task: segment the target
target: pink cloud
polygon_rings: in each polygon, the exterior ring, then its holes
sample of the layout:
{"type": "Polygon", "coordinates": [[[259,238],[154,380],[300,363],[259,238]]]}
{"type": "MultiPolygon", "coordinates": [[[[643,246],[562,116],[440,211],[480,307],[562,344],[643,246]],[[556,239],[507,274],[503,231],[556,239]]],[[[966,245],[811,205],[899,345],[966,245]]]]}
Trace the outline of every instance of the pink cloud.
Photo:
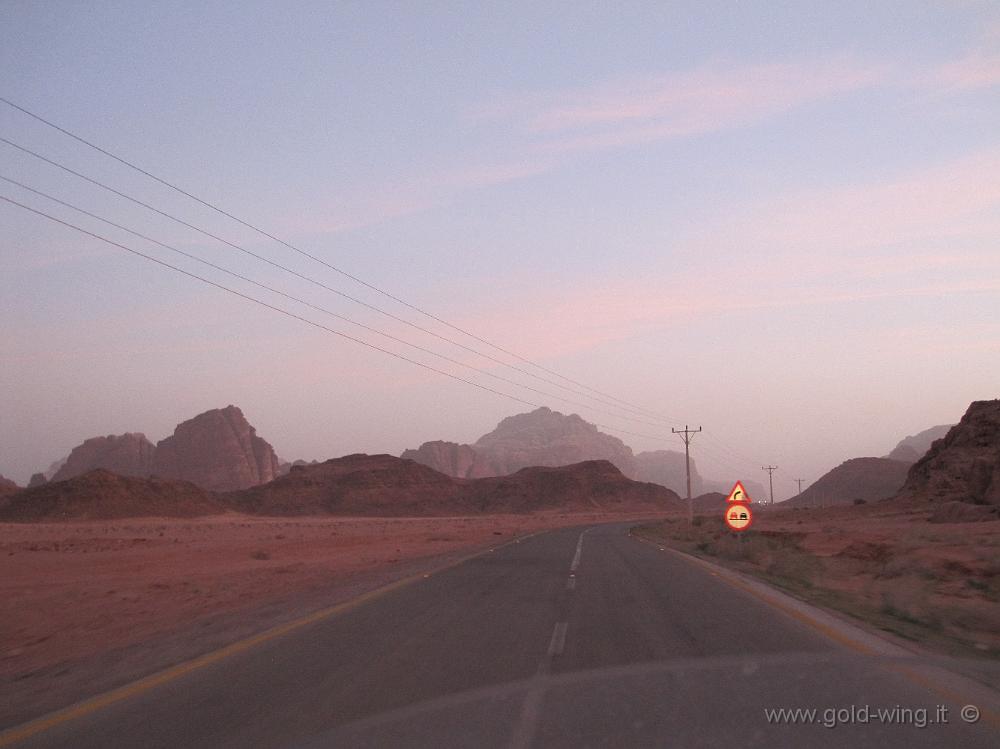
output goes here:
{"type": "Polygon", "coordinates": [[[529,357],[548,357],[578,352],[710,316],[756,310],[801,308],[879,300],[1000,293],[1000,256],[996,244],[1000,235],[1000,151],[989,151],[884,182],[792,194],[779,200],[760,203],[696,236],[680,237],[671,252],[688,259],[683,274],[671,266],[626,283],[608,283],[599,279],[574,285],[574,291],[555,297],[550,288],[527,289],[522,297],[463,321],[462,325],[498,337],[513,329],[518,331],[517,349],[529,357]],[[754,292],[735,296],[724,293],[729,284],[736,282],[754,292]]]}
{"type": "Polygon", "coordinates": [[[977,51],[955,61],[948,63],[933,71],[929,78],[929,83],[936,84],[955,89],[972,89],[990,87],[1000,85],[1000,53],[993,52],[977,51]]]}
{"type": "Polygon", "coordinates": [[[862,64],[842,57],[804,63],[778,63],[738,66],[715,62],[685,71],[606,82],[570,91],[520,95],[471,112],[472,120],[506,119],[513,121],[541,152],[553,153],[614,147],[721,130],[741,126],[788,111],[801,104],[884,83],[892,78],[889,67],[883,64],[862,64]]]}

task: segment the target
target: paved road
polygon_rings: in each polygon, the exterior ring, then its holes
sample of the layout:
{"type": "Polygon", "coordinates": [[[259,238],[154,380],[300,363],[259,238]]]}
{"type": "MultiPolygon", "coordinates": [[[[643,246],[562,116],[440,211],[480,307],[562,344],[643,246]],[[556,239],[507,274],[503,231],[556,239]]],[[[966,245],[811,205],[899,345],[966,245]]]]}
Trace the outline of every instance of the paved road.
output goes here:
{"type": "Polygon", "coordinates": [[[972,726],[958,716],[970,693],[906,660],[861,655],[817,628],[736,587],[700,565],[630,537],[626,525],[557,530],[511,544],[370,601],[34,735],[16,746],[93,748],[122,747],[406,747],[757,746],[1000,747],[998,728],[985,719],[972,726]],[[826,727],[836,717],[823,710],[852,707],[916,709],[908,725],[877,722],[826,727]],[[817,708],[817,725],[769,724],[763,708],[817,708]],[[947,707],[949,723],[917,727],[924,708],[928,722],[937,718],[937,704],[947,707]]]}

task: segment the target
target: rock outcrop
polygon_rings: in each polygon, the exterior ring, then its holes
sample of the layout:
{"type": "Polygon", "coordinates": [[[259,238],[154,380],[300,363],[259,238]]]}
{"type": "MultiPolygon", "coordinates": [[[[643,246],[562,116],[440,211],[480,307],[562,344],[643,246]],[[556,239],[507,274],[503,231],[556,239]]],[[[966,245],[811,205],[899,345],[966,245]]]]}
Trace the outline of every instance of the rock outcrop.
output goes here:
{"type": "Polygon", "coordinates": [[[0,495],[5,495],[19,491],[21,487],[18,486],[15,482],[0,475],[0,495]]]}
{"type": "Polygon", "coordinates": [[[178,425],[172,436],[160,441],[155,450],[152,473],[161,477],[189,481],[205,489],[216,491],[229,491],[247,488],[271,481],[279,475],[278,460],[270,444],[256,435],[256,431],[247,421],[239,408],[231,405],[223,409],[210,410],[178,425]]]}
{"type": "Polygon", "coordinates": [[[74,448],[66,460],[52,477],[51,481],[61,481],[78,476],[96,469],[103,469],[119,475],[143,477],[148,476],[152,469],[155,446],[142,433],[126,433],[121,435],[112,435],[91,438],[74,448]]]}
{"type": "Polygon", "coordinates": [[[792,507],[812,507],[851,504],[857,500],[868,502],[889,498],[896,494],[906,479],[910,464],[885,458],[865,457],[848,460],[825,474],[800,494],[775,506],[783,508],[792,507]]]}
{"type": "Polygon", "coordinates": [[[38,472],[31,475],[27,488],[35,488],[47,484],[49,480],[44,473],[38,472]]]}
{"type": "Polygon", "coordinates": [[[898,496],[928,500],[935,503],[962,502],[983,505],[1000,505],[1000,400],[973,402],[959,423],[950,429],[944,438],[936,441],[922,458],[911,467],[898,496]]]}
{"type": "Polygon", "coordinates": [[[452,477],[463,478],[480,478],[498,475],[500,471],[493,467],[488,458],[471,445],[442,441],[432,441],[423,443],[419,448],[405,450],[400,457],[409,459],[452,477]]]}
{"type": "Polygon", "coordinates": [[[940,425],[925,430],[915,435],[908,436],[899,442],[893,450],[886,457],[890,459],[906,462],[912,464],[918,461],[930,448],[933,442],[944,437],[953,425],[940,425]]]}
{"type": "Polygon", "coordinates": [[[503,419],[493,431],[479,439],[473,447],[489,461],[496,471],[496,475],[507,475],[526,467],[539,466],[557,467],[589,460],[608,460],[627,476],[634,472],[632,451],[618,438],[605,434],[576,414],[567,415],[542,407],[528,413],[520,414],[503,419]]]}
{"type": "Polygon", "coordinates": [[[225,509],[213,495],[187,482],[150,478],[124,477],[99,469],[64,481],[50,482],[40,487],[26,489],[10,496],[0,506],[0,521],[24,522],[103,519],[149,516],[166,517],[189,517],[221,513],[225,509]]]}

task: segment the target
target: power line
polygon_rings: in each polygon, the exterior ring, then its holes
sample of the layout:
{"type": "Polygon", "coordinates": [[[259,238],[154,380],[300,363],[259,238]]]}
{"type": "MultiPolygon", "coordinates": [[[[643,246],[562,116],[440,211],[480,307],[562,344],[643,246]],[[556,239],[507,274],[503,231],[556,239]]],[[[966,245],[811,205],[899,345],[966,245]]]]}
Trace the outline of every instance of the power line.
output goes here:
{"type": "Polygon", "coordinates": [[[597,408],[589,404],[571,400],[530,386],[474,366],[398,337],[374,327],[359,322],[255,280],[141,233],[117,223],[11,178],[0,174],[1,179],[72,210],[104,223],[125,232],[231,276],[335,318],[461,367],[469,369],[483,375],[565,403],[614,417],[657,428],[659,425],[597,408]]]}
{"type": "Polygon", "coordinates": [[[515,359],[591,392],[663,420],[663,416],[584,384],[519,355],[402,299],[397,296],[279,238],[272,234],[193,194],[110,151],[97,145],[4,97],[0,97],[1,102],[77,141],[224,216],[339,274],[424,316],[515,359]]]}
{"type": "MultiPolygon", "coordinates": [[[[4,195],[0,195],[1,200],[88,236],[116,247],[161,266],[177,272],[231,294],[350,341],[468,385],[535,408],[544,406],[539,404],[467,379],[416,360],[356,337],[328,327],[322,324],[216,282],[93,232],[40,210],[26,205],[4,195]]],[[[606,430],[663,442],[665,437],[637,433],[597,423],[593,425],[606,430]]]]}
{"type": "MultiPolygon", "coordinates": [[[[332,287],[245,248],[127,194],[8,139],[0,135],[0,141],[33,157],[111,193],[217,241],[258,260],[332,293],[426,334],[456,346],[468,352],[485,358],[495,363],[556,387],[614,408],[635,413],[642,413],[634,409],[607,402],[593,395],[577,391],[562,384],[536,374],[442,335],[332,287]]],[[[631,417],[616,416],[630,420],[639,421],[631,417]]],[[[653,413],[653,418],[663,418],[653,413]]],[[[658,426],[640,421],[649,426],[658,426]]]]}
{"type": "MultiPolygon", "coordinates": [[[[112,188],[4,138],[0,140],[50,164],[189,228],[311,283],[410,327],[525,375],[580,396],[592,399],[604,405],[662,421],[668,425],[675,425],[679,419],[661,414],[594,388],[515,353],[423,309],[290,243],[161,177],[0,95],[0,101],[28,116],[170,189],[347,278],[432,320],[515,359],[590,392],[583,393],[528,371],[418,325],[294,271],[112,188]],[[589,393],[609,399],[610,403],[589,393]]],[[[754,461],[713,438],[718,447],[740,460],[754,461]]],[[[640,423],[649,423],[586,406],[592,410],[640,423]]],[[[567,402],[577,404],[564,398],[548,395],[567,402]]],[[[521,387],[538,392],[533,388],[517,383],[521,387]]]]}

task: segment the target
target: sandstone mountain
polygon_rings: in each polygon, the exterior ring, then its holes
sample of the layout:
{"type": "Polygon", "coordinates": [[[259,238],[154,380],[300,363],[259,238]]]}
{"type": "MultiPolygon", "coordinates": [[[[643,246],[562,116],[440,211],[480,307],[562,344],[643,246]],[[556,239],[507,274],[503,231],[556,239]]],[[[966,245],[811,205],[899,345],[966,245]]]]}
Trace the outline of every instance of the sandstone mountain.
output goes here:
{"type": "Polygon", "coordinates": [[[66,460],[51,478],[52,481],[62,481],[96,469],[103,469],[124,476],[148,476],[151,472],[155,447],[142,433],[125,433],[125,434],[91,438],[74,448],[66,460]]]}
{"type": "Polygon", "coordinates": [[[239,407],[230,405],[223,409],[210,410],[178,425],[173,434],[157,444],[154,456],[152,474],[162,477],[189,481],[205,489],[220,491],[243,489],[273,480],[279,474],[278,461],[271,444],[256,435],[256,431],[247,421],[239,407]]]}
{"type": "Polygon", "coordinates": [[[57,473],[67,461],[69,456],[66,456],[53,462],[46,471],[42,472],[42,475],[46,481],[52,480],[57,473]]]}
{"type": "Polygon", "coordinates": [[[865,457],[847,460],[821,477],[800,494],[775,506],[780,508],[799,507],[811,507],[850,504],[856,500],[875,501],[891,497],[898,492],[906,479],[910,464],[886,458],[865,457]]]}
{"type": "Polygon", "coordinates": [[[104,470],[99,469],[63,481],[51,482],[39,487],[27,489],[0,499],[0,521],[45,521],[107,519],[146,516],[187,517],[222,513],[225,509],[215,496],[187,482],[119,476],[104,470]]]}
{"type": "Polygon", "coordinates": [[[317,460],[308,461],[301,459],[297,459],[293,461],[284,461],[279,458],[278,461],[278,475],[281,476],[288,474],[291,469],[296,466],[314,465],[319,464],[317,460]]]}
{"type": "Polygon", "coordinates": [[[934,441],[944,437],[953,425],[940,425],[925,430],[915,435],[909,436],[900,441],[892,451],[886,456],[890,459],[907,462],[911,464],[917,462],[930,448],[934,441]]]}
{"type": "Polygon", "coordinates": [[[279,462],[270,444],[258,436],[239,408],[231,405],[223,409],[213,409],[179,424],[172,435],[154,446],[141,432],[90,438],[76,447],[69,456],[52,464],[48,474],[36,473],[29,484],[32,488],[44,485],[50,479],[57,483],[99,468],[124,476],[145,477],[156,476],[193,482],[205,490],[227,491],[245,488],[270,481],[280,474],[279,462]]]}
{"type": "Polygon", "coordinates": [[[15,482],[0,475],[0,495],[8,494],[19,491],[21,487],[18,486],[15,482]]]}
{"type": "Polygon", "coordinates": [[[926,500],[937,503],[956,502],[984,505],[1000,506],[1000,400],[973,402],[959,423],[950,429],[944,438],[935,442],[927,453],[911,467],[898,496],[926,500]]]}
{"type": "Polygon", "coordinates": [[[605,434],[576,414],[567,415],[542,407],[530,412],[504,418],[493,431],[483,436],[473,445],[437,441],[425,443],[418,449],[404,451],[403,457],[414,460],[453,477],[472,478],[507,475],[529,466],[563,466],[587,460],[608,460],[626,475],[632,475],[634,471],[632,450],[618,438],[605,434]]]}
{"type": "Polygon", "coordinates": [[[618,438],[605,434],[576,414],[565,415],[542,406],[531,413],[520,414],[503,419],[493,431],[480,438],[475,444],[476,451],[484,454],[497,471],[497,475],[506,475],[530,466],[563,466],[586,460],[609,460],[625,475],[631,475],[634,467],[632,451],[618,438]]]}
{"type": "Polygon", "coordinates": [[[418,449],[407,449],[400,455],[404,459],[410,459],[452,477],[463,478],[480,478],[498,475],[498,471],[491,463],[484,453],[469,445],[443,441],[424,442],[418,449]]]}

